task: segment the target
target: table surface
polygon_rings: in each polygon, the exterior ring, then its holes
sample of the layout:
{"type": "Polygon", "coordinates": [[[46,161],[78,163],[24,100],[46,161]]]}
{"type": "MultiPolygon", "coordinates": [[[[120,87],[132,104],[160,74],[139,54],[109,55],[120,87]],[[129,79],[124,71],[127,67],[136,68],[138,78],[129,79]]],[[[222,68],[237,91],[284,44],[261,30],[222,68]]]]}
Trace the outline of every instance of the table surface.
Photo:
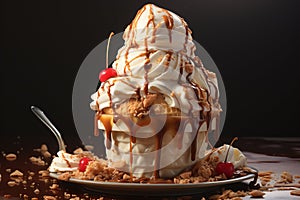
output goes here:
{"type": "MultiPolygon", "coordinates": [[[[24,194],[28,195],[28,199],[36,197],[39,199],[43,199],[45,195],[56,196],[60,199],[80,197],[82,199],[96,199],[102,197],[105,199],[137,199],[128,193],[128,196],[121,196],[92,192],[78,185],[59,181],[49,178],[41,178],[38,173],[41,170],[47,169],[47,166],[41,166],[33,165],[29,160],[29,156],[40,156],[40,153],[32,150],[40,147],[40,144],[27,146],[17,139],[9,148],[3,143],[0,145],[2,156],[0,156],[0,172],[1,176],[0,189],[0,200],[9,197],[12,199],[24,198],[24,194]],[[8,186],[7,182],[10,180],[9,174],[17,169],[24,173],[24,182],[12,187],[8,186]],[[7,161],[3,155],[14,152],[18,158],[14,161],[7,161]],[[59,184],[59,190],[52,190],[48,188],[54,183],[59,184]],[[29,178],[29,172],[34,172],[34,175],[29,178]]],[[[234,146],[238,147],[246,156],[248,160],[248,165],[253,167],[261,171],[270,171],[274,172],[274,176],[280,177],[280,175],[284,170],[294,175],[300,175],[300,138],[252,138],[241,138],[236,142],[234,146]]],[[[145,194],[144,199],[200,199],[205,196],[206,200],[212,194],[217,194],[223,188],[216,188],[214,191],[206,193],[201,193],[191,196],[155,197],[151,197],[145,194]]],[[[290,195],[290,190],[277,190],[275,189],[271,192],[267,192],[263,199],[300,199],[300,197],[290,195]]],[[[239,183],[230,186],[226,186],[225,189],[239,190],[248,188],[248,185],[244,183],[239,183]]],[[[223,139],[218,142],[219,145],[229,142],[225,139],[223,139]]],[[[300,179],[296,178],[294,182],[300,184],[300,179]]],[[[242,199],[254,199],[247,196],[242,199]]],[[[51,158],[45,161],[50,164],[51,158]]],[[[49,152],[53,154],[56,152],[49,152]]],[[[141,197],[137,197],[139,200],[141,197]]]]}

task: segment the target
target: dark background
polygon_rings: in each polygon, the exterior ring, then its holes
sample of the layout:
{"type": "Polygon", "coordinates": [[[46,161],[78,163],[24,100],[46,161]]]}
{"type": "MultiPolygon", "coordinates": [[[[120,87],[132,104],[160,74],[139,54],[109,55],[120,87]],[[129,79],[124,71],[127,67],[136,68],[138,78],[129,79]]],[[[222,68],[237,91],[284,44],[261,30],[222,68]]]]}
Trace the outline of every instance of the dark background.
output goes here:
{"type": "MultiPolygon", "coordinates": [[[[210,54],[219,68],[226,88],[228,105],[226,121],[222,136],[299,136],[299,102],[300,80],[298,75],[299,71],[300,20],[299,1],[275,1],[267,0],[229,1],[201,1],[197,0],[181,1],[152,1],[156,4],[174,12],[181,16],[186,20],[193,32],[193,36],[210,54]]],[[[98,1],[21,1],[17,3],[13,1],[1,1],[1,113],[2,117],[0,129],[1,143],[14,141],[17,136],[25,139],[40,138],[49,141],[54,141],[48,130],[33,115],[30,110],[30,105],[37,105],[41,107],[63,133],[68,144],[78,143],[72,116],[72,89],[77,71],[85,57],[94,47],[107,38],[111,31],[117,33],[123,31],[146,1],[98,1]]]]}

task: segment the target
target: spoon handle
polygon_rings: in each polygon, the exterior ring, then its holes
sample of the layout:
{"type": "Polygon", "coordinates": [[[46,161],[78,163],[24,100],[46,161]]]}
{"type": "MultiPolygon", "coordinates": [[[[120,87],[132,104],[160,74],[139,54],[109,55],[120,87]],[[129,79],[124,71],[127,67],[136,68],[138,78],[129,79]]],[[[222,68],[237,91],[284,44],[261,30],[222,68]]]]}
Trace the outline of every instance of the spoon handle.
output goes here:
{"type": "Polygon", "coordinates": [[[58,142],[59,146],[59,150],[67,151],[66,150],[64,142],[60,133],[47,117],[42,110],[35,106],[31,106],[31,109],[34,114],[50,129],[55,136],[58,142]]]}

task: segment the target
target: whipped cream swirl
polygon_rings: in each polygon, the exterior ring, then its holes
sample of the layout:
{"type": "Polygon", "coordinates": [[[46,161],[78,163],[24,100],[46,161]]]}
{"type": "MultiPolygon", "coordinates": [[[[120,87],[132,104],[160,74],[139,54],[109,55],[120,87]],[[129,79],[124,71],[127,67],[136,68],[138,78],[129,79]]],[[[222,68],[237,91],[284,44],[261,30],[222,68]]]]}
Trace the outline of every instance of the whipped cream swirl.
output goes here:
{"type": "Polygon", "coordinates": [[[57,152],[57,156],[59,157],[54,157],[50,166],[48,170],[51,172],[59,172],[72,171],[76,171],[78,168],[80,160],[82,157],[83,156],[71,154],[67,153],[66,152],[61,150],[62,151],[57,152]]]}
{"type": "Polygon", "coordinates": [[[191,112],[195,113],[203,110],[207,112],[210,110],[216,111],[217,115],[221,110],[218,101],[219,95],[217,79],[215,74],[205,69],[200,60],[194,53],[196,48],[191,35],[191,31],[184,20],[176,14],[151,4],[147,4],[139,11],[133,21],[126,29],[123,36],[125,41],[124,45],[118,52],[118,54],[112,66],[117,72],[119,77],[111,78],[104,82],[96,93],[92,95],[93,102],[90,105],[92,109],[100,111],[107,107],[116,106],[131,98],[136,94],[137,88],[140,88],[138,95],[143,96],[148,93],[163,93],[170,107],[175,107],[180,109],[182,113],[187,114],[191,112]],[[202,90],[207,92],[209,105],[199,105],[199,98],[195,93],[187,79],[198,86],[202,90]]]}

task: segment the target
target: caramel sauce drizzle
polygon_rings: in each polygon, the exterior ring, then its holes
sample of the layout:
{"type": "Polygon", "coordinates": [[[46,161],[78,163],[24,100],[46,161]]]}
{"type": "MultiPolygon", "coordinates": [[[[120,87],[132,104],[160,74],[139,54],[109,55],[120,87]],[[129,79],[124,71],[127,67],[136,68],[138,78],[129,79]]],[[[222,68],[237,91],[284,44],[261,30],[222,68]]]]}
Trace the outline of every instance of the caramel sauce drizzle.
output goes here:
{"type": "Polygon", "coordinates": [[[97,111],[94,116],[94,136],[99,136],[99,129],[98,124],[99,116],[101,116],[100,112],[98,111],[97,111]]]}
{"type": "Polygon", "coordinates": [[[163,16],[163,19],[168,30],[169,34],[169,42],[172,43],[172,31],[174,24],[173,16],[166,10],[165,9],[161,9],[167,14],[163,16]]]}
{"type": "Polygon", "coordinates": [[[166,54],[166,60],[164,64],[165,68],[165,71],[167,71],[170,64],[170,62],[172,58],[173,52],[172,51],[168,51],[166,54]]]}
{"type": "Polygon", "coordinates": [[[63,159],[67,164],[68,167],[71,168],[71,164],[70,163],[65,157],[63,153],[61,154],[63,159]]]}

